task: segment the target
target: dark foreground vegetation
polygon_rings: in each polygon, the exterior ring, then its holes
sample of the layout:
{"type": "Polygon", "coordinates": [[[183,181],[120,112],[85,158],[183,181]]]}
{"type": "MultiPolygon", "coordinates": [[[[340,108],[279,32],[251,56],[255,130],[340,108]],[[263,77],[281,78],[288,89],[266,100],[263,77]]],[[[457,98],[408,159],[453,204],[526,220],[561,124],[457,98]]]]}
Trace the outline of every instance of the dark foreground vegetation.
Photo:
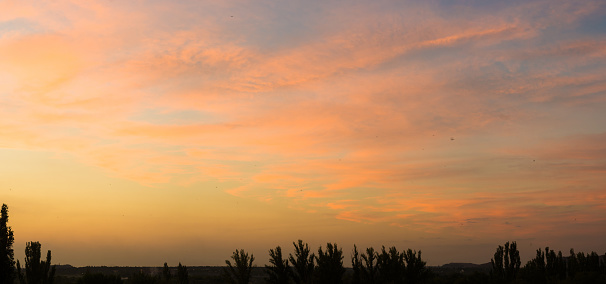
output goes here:
{"type": "Polygon", "coordinates": [[[179,263],[177,267],[171,267],[166,263],[161,267],[95,267],[75,268],[68,265],[59,266],[51,265],[51,250],[47,251],[45,260],[42,259],[41,244],[33,241],[26,244],[24,265],[14,259],[14,252],[12,248],[14,241],[13,231],[8,225],[8,207],[3,203],[0,221],[0,284],[167,284],[206,283],[291,283],[295,284],[324,283],[409,283],[445,284],[482,283],[559,283],[606,283],[606,255],[601,256],[594,252],[586,254],[581,252],[575,253],[572,248],[568,256],[563,256],[562,252],[557,253],[547,248],[537,250],[536,256],[522,267],[516,242],[507,243],[497,247],[491,262],[483,265],[463,264],[451,264],[438,267],[427,267],[421,256],[421,252],[410,249],[400,251],[395,247],[375,249],[371,247],[360,251],[355,245],[350,257],[351,268],[345,268],[343,250],[335,243],[329,243],[313,252],[301,239],[293,243],[293,252],[285,256],[280,246],[269,250],[269,265],[257,268],[254,263],[255,257],[242,249],[234,251],[230,259],[225,261],[226,267],[187,267],[179,263]]]}

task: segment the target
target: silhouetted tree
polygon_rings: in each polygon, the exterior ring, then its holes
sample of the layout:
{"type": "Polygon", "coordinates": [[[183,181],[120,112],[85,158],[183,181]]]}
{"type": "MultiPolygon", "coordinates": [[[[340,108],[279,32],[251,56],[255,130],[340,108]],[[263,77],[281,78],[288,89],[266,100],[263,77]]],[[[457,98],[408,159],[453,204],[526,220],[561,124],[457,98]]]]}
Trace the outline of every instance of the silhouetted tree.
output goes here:
{"type": "Polygon", "coordinates": [[[15,267],[14,252],[12,247],[14,242],[13,232],[10,226],[8,226],[8,206],[5,204],[3,204],[1,209],[0,222],[0,283],[13,283],[15,278],[15,267]]]}
{"type": "Polygon", "coordinates": [[[404,254],[401,254],[395,247],[391,247],[388,253],[384,246],[383,246],[381,250],[377,257],[377,264],[379,275],[378,279],[377,279],[379,283],[403,283],[403,279],[406,266],[404,260],[404,254]]]}
{"type": "Polygon", "coordinates": [[[547,279],[546,278],[546,273],[545,254],[540,248],[536,252],[536,257],[531,260],[524,266],[525,274],[525,278],[533,283],[546,283],[547,279]]]}
{"type": "Polygon", "coordinates": [[[496,282],[503,282],[504,280],[504,270],[503,265],[504,250],[503,246],[499,245],[494,255],[493,259],[491,259],[491,264],[492,268],[490,274],[491,274],[491,278],[496,282]]]}
{"type": "Polygon", "coordinates": [[[49,249],[47,253],[46,261],[41,261],[41,244],[38,242],[27,242],[25,250],[25,275],[21,271],[21,267],[19,261],[17,261],[17,267],[19,279],[21,284],[52,284],[54,280],[55,266],[51,266],[51,252],[49,249]]]}
{"type": "Polygon", "coordinates": [[[591,253],[587,254],[586,259],[586,265],[585,271],[590,272],[599,272],[600,270],[600,260],[599,256],[596,252],[592,251],[591,253]]]}
{"type": "Polygon", "coordinates": [[[283,259],[281,248],[282,247],[278,246],[274,249],[270,249],[269,252],[270,257],[269,261],[272,265],[265,265],[266,271],[268,275],[267,282],[272,283],[279,284],[277,283],[284,284],[290,282],[290,272],[291,268],[287,259],[283,259]]]}
{"type": "Polygon", "coordinates": [[[120,277],[116,275],[105,275],[101,273],[91,273],[87,271],[82,278],[78,279],[77,284],[121,284],[123,283],[120,277]]]}
{"type": "Polygon", "coordinates": [[[354,243],[354,249],[352,253],[352,258],[351,258],[353,274],[352,278],[352,282],[353,284],[357,284],[362,283],[361,276],[362,278],[362,270],[363,268],[361,258],[358,252],[357,247],[354,243]]]}
{"type": "Polygon", "coordinates": [[[524,268],[524,274],[522,278],[533,283],[558,283],[563,282],[567,278],[574,283],[586,281],[593,282],[600,273],[600,257],[595,252],[585,255],[583,252],[575,253],[573,249],[570,250],[570,257],[565,261],[561,251],[557,254],[547,246],[544,252],[540,249],[537,250],[535,258],[529,261],[524,268]],[[576,279],[579,274],[583,274],[583,281],[576,279]]]}
{"type": "Polygon", "coordinates": [[[405,273],[405,277],[406,283],[410,283],[414,284],[417,283],[421,283],[426,277],[428,272],[426,266],[426,262],[421,259],[421,251],[417,252],[410,249],[403,253],[404,259],[406,263],[405,273]]]}
{"type": "Polygon", "coordinates": [[[584,253],[582,252],[578,252],[576,257],[577,259],[579,270],[579,272],[586,272],[587,270],[587,260],[584,253]]]}
{"type": "Polygon", "coordinates": [[[566,264],[561,251],[559,251],[557,255],[552,249],[551,251],[548,246],[545,248],[546,266],[546,271],[547,275],[546,277],[548,281],[564,280],[566,277],[566,264]]]}
{"type": "Polygon", "coordinates": [[[314,261],[315,257],[313,253],[311,254],[307,243],[304,244],[302,240],[298,240],[298,243],[293,242],[295,249],[295,255],[290,254],[289,259],[294,268],[294,272],[292,276],[296,284],[307,284],[312,283],[312,277],[315,265],[314,266],[314,261]]]}
{"type": "Polygon", "coordinates": [[[225,269],[226,275],[229,280],[234,283],[242,284],[246,284],[250,282],[252,268],[252,264],[254,260],[254,256],[251,254],[250,256],[242,250],[236,250],[231,257],[234,261],[234,265],[228,260],[224,261],[227,265],[227,269],[225,269]]]}
{"type": "Polygon", "coordinates": [[[376,281],[378,272],[377,259],[377,252],[375,252],[374,248],[371,247],[366,249],[366,254],[362,253],[361,257],[364,262],[362,266],[361,273],[361,277],[362,283],[377,283],[376,281]]]}
{"type": "Polygon", "coordinates": [[[342,283],[342,277],[345,272],[345,268],[343,266],[343,259],[342,250],[338,248],[337,244],[327,243],[326,250],[324,253],[321,246],[318,250],[318,256],[316,257],[317,263],[317,268],[316,272],[317,282],[315,283],[342,283]]]}
{"type": "Polygon", "coordinates": [[[377,259],[377,252],[371,247],[366,249],[366,253],[359,254],[356,246],[354,244],[354,250],[352,254],[352,268],[353,272],[352,283],[377,283],[378,272],[377,259]]]}
{"type": "Polygon", "coordinates": [[[172,276],[170,269],[165,261],[163,268],[163,280],[167,282],[169,282],[171,280],[172,276]]]}
{"type": "Polygon", "coordinates": [[[570,249],[570,255],[567,260],[568,272],[568,278],[575,283],[606,283],[606,275],[601,271],[600,264],[600,258],[597,253],[593,252],[586,254],[579,252],[575,254],[573,249],[570,249]]]}
{"type": "Polygon", "coordinates": [[[187,267],[183,265],[179,262],[177,269],[177,282],[180,284],[189,284],[189,278],[188,274],[187,267]]]}
{"type": "Polygon", "coordinates": [[[574,272],[570,274],[574,275],[570,279],[574,283],[606,283],[606,271],[603,271],[600,266],[600,256],[596,253],[592,251],[591,253],[585,254],[582,252],[577,253],[575,257],[573,257],[574,252],[571,248],[571,255],[568,260],[569,264],[576,265],[569,270],[574,272]]]}
{"type": "Polygon", "coordinates": [[[491,261],[492,268],[491,272],[491,276],[496,283],[509,282],[516,279],[517,275],[519,271],[521,262],[520,259],[519,252],[517,249],[516,241],[511,243],[507,242],[504,247],[499,245],[494,255],[494,257],[491,261]]]}
{"type": "Polygon", "coordinates": [[[574,249],[570,248],[570,255],[567,260],[567,266],[568,278],[573,280],[576,274],[579,270],[579,265],[574,249]]]}

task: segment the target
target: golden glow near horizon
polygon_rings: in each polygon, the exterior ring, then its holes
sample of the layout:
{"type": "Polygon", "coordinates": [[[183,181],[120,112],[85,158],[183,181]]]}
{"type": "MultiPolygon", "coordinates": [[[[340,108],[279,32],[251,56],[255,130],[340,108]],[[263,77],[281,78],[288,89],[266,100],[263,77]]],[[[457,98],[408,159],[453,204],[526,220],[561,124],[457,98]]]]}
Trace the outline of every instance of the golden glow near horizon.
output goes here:
{"type": "Polygon", "coordinates": [[[53,252],[53,262],[77,265],[154,265],[182,263],[189,265],[222,265],[236,247],[253,252],[260,264],[266,262],[267,250],[280,244],[287,254],[293,241],[301,238],[315,248],[331,241],[344,247],[347,259],[354,243],[361,247],[376,246],[421,249],[430,266],[451,262],[488,262],[498,245],[510,240],[518,241],[523,259],[531,256],[536,248],[546,246],[566,252],[569,248],[602,253],[606,250],[606,83],[606,7],[603,1],[549,1],[512,4],[495,1],[460,2],[376,1],[251,1],[98,1],[90,3],[1,1],[0,14],[0,203],[8,203],[17,257],[22,260],[24,243],[36,240],[53,252]]]}

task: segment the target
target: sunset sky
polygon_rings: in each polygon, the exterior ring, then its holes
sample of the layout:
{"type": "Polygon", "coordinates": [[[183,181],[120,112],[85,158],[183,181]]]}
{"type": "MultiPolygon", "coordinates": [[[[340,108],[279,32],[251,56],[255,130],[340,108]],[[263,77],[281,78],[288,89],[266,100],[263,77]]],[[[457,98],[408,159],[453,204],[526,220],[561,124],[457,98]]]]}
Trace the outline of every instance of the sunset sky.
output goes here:
{"type": "Polygon", "coordinates": [[[268,262],[268,250],[278,245],[291,254],[293,240],[302,239],[314,249],[331,241],[343,247],[347,267],[354,244],[359,248],[387,246],[420,250],[430,266],[454,262],[488,263],[498,245],[517,240],[524,265],[539,247],[549,246],[568,255],[568,250],[606,253],[606,1],[569,1],[355,1],[9,1],[0,1],[0,202],[9,205],[9,223],[15,234],[15,257],[23,262],[26,241],[41,241],[43,250],[51,249],[54,264],[91,265],[171,266],[222,265],[238,247],[255,254],[257,266],[268,262]]]}

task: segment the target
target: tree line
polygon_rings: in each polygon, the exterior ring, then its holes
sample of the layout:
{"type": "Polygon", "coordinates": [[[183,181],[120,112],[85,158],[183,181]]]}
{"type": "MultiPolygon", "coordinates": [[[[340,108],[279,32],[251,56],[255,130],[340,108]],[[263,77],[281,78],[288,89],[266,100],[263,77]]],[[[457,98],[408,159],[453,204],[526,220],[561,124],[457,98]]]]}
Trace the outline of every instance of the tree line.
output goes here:
{"type": "Polygon", "coordinates": [[[537,249],[535,257],[527,262],[522,268],[519,253],[516,242],[511,243],[507,242],[504,246],[498,246],[494,255],[491,261],[492,268],[490,273],[490,277],[493,283],[536,283],[540,284],[563,283],[606,283],[606,254],[599,256],[596,252],[586,253],[581,252],[575,253],[574,249],[570,249],[570,253],[568,257],[563,256],[561,251],[556,253],[547,246],[543,251],[541,248],[537,249]]]}
{"type": "MultiPolygon", "coordinates": [[[[316,254],[311,251],[307,243],[300,240],[293,242],[294,254],[284,257],[280,246],[269,250],[269,265],[265,265],[266,283],[274,283],[278,284],[285,283],[305,284],[316,283],[344,283],[346,270],[343,263],[344,258],[342,249],[335,243],[327,243],[325,248],[319,247],[316,254]]],[[[428,274],[426,263],[421,258],[421,253],[409,249],[400,253],[395,246],[388,249],[382,247],[380,251],[376,251],[371,247],[366,249],[365,253],[360,254],[355,246],[351,260],[353,273],[348,280],[352,283],[422,283],[428,274]]],[[[234,261],[226,260],[227,267],[225,271],[226,280],[236,284],[250,283],[254,257],[243,250],[236,250],[230,258],[234,261]]]]}
{"type": "MultiPolygon", "coordinates": [[[[409,284],[422,283],[435,284],[458,283],[538,283],[542,284],[561,283],[606,283],[606,254],[601,256],[594,252],[587,254],[570,249],[570,255],[566,257],[560,252],[556,253],[548,248],[536,250],[536,256],[522,267],[516,242],[508,242],[498,246],[490,263],[491,268],[489,273],[478,272],[471,274],[457,273],[441,275],[432,272],[421,257],[421,252],[410,249],[400,251],[395,247],[387,248],[383,246],[377,251],[372,246],[360,252],[355,244],[351,255],[351,269],[345,269],[343,250],[335,243],[329,243],[313,252],[304,241],[293,242],[294,251],[287,256],[283,254],[280,245],[269,250],[269,264],[263,267],[265,283],[287,284],[392,283],[405,283],[409,284]]],[[[33,241],[26,244],[24,267],[17,259],[15,263],[12,246],[14,242],[14,233],[8,223],[8,206],[3,203],[0,221],[0,284],[55,284],[55,266],[51,266],[51,250],[47,251],[46,260],[42,260],[41,243],[33,241]]],[[[177,268],[177,274],[173,276],[169,265],[165,262],[161,275],[151,275],[142,271],[133,274],[124,280],[119,276],[88,272],[74,282],[68,283],[87,284],[190,284],[188,268],[180,263],[177,268]]],[[[247,284],[253,282],[253,269],[257,269],[254,263],[256,257],[242,249],[236,249],[226,262],[220,279],[214,279],[215,283],[228,283],[247,284]]],[[[202,284],[210,281],[194,281],[202,284]]]]}

